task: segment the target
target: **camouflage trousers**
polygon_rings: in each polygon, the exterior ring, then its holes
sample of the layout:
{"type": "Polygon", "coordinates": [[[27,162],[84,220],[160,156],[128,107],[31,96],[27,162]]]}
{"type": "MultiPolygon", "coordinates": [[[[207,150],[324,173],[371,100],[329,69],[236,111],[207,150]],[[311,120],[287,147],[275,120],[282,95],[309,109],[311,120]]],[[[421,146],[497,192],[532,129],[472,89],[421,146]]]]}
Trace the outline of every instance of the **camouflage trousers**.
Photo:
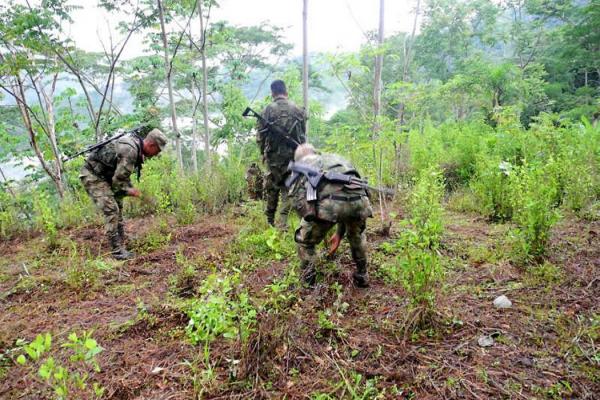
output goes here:
{"type": "Polygon", "coordinates": [[[247,178],[247,185],[248,197],[252,200],[262,200],[263,196],[263,185],[264,187],[262,176],[252,176],[247,178]]]}
{"type": "Polygon", "coordinates": [[[288,197],[287,189],[283,182],[283,178],[285,169],[277,166],[273,166],[269,165],[264,181],[264,195],[266,202],[265,214],[269,223],[274,225],[275,219],[275,215],[277,210],[280,197],[281,197],[280,218],[280,224],[285,227],[287,224],[287,220],[291,207],[290,201],[288,197]]]}
{"type": "Polygon", "coordinates": [[[123,197],[115,195],[109,183],[95,175],[84,166],[81,171],[80,175],[80,179],[84,187],[98,209],[103,213],[105,220],[105,229],[109,240],[119,235],[123,236],[124,232],[124,225],[122,212],[123,204],[123,197]]]}
{"type": "Polygon", "coordinates": [[[351,202],[329,199],[319,203],[319,218],[309,221],[303,218],[300,227],[295,234],[295,240],[297,244],[297,252],[305,274],[314,274],[317,255],[315,246],[324,240],[328,232],[336,223],[342,225],[340,228],[344,231],[351,247],[352,257],[356,265],[356,275],[366,277],[367,271],[367,246],[365,230],[366,226],[366,219],[372,214],[368,198],[364,197],[360,200],[351,202]]]}

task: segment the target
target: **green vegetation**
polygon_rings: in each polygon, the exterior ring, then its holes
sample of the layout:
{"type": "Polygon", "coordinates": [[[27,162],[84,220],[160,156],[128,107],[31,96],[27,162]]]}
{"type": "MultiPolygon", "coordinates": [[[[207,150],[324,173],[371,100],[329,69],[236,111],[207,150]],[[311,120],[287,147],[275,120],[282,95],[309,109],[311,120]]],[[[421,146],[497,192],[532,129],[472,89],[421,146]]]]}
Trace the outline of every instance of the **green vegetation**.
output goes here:
{"type": "Polygon", "coordinates": [[[80,337],[76,332],[69,334],[68,340],[60,346],[69,350],[70,354],[67,364],[63,365],[52,356],[45,356],[52,348],[52,336],[48,333],[37,335],[35,340],[30,343],[22,343],[23,353],[16,358],[17,363],[27,368],[38,366],[37,374],[47,385],[52,391],[56,399],[60,400],[83,396],[94,399],[103,397],[105,389],[97,383],[90,379],[89,372],[100,372],[100,367],[95,357],[104,350],[92,337],[92,332],[83,332],[80,337]]]}
{"type": "Polygon", "coordinates": [[[370,185],[392,189],[394,196],[370,193],[375,216],[368,223],[370,289],[351,286],[352,263],[346,242],[331,259],[318,247],[318,283],[310,290],[301,284],[294,235],[299,219],[291,215],[287,233],[267,225],[261,202],[247,200],[245,172],[250,163],[260,163],[252,120],[240,116],[248,104],[259,111],[270,102],[268,82],[280,78],[285,80],[292,101],[302,104],[302,70],[284,28],[268,23],[248,27],[214,20],[215,8],[233,7],[225,2],[100,0],[96,6],[116,21],[107,54],[80,49],[67,33],[83,1],[5,1],[0,6],[0,341],[0,393],[8,398],[259,398],[364,399],[393,398],[591,398],[600,391],[597,260],[600,256],[600,70],[598,63],[600,9],[598,0],[417,0],[409,2],[418,30],[388,33],[380,45],[370,31],[357,51],[310,54],[310,141],[319,151],[337,153],[351,160],[370,185]],[[138,256],[129,262],[110,261],[100,216],[78,178],[84,156],[65,163],[64,158],[123,129],[143,124],[160,126],[171,142],[159,157],[145,160],[139,181],[132,174],[132,184],[141,190],[141,197],[123,199],[128,245],[138,256]],[[126,59],[119,51],[130,34],[142,43],[137,56],[126,59]],[[376,56],[383,55],[380,99],[375,96],[376,56]],[[510,309],[494,309],[493,299],[504,294],[513,302],[510,309]],[[491,348],[480,348],[477,339],[484,334],[494,339],[491,348]],[[162,41],[161,11],[168,25],[162,41]],[[14,165],[25,175],[16,179],[14,165]]]}

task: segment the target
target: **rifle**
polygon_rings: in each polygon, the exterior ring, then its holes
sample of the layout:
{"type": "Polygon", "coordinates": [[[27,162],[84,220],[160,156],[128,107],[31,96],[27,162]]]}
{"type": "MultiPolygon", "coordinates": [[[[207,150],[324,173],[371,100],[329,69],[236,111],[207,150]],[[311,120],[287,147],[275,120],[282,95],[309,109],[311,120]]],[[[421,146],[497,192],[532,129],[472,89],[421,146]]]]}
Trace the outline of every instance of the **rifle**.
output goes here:
{"type": "Polygon", "coordinates": [[[288,171],[293,173],[285,180],[285,185],[289,188],[300,175],[304,175],[309,183],[309,187],[307,191],[307,200],[312,201],[317,199],[317,188],[322,179],[332,182],[345,184],[356,185],[366,190],[371,190],[391,195],[395,193],[393,190],[387,188],[375,187],[369,185],[367,181],[353,175],[321,170],[309,165],[291,161],[288,166],[288,171]]]}
{"type": "Polygon", "coordinates": [[[87,153],[102,147],[128,134],[133,134],[142,137],[146,135],[152,128],[147,125],[141,125],[127,131],[123,131],[113,136],[93,145],[89,146],[82,150],[68,157],[63,159],[63,163],[67,162],[87,153]]]}
{"type": "Polygon", "coordinates": [[[270,122],[265,119],[258,113],[252,109],[248,105],[242,114],[243,117],[253,116],[263,123],[267,128],[265,128],[269,130],[274,133],[279,139],[283,140],[294,150],[301,144],[289,137],[285,131],[280,127],[272,122],[270,122]]]}

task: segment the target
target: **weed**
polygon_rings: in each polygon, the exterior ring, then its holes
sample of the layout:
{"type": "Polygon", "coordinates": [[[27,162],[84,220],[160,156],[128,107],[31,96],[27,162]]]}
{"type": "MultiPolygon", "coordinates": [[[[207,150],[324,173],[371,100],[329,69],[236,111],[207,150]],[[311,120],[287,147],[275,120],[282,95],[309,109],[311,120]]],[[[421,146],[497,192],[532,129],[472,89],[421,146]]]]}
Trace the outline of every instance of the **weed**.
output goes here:
{"type": "Polygon", "coordinates": [[[60,346],[70,350],[69,363],[65,365],[61,365],[51,356],[44,357],[52,348],[52,336],[48,333],[38,335],[35,340],[28,344],[23,345],[23,353],[17,357],[17,363],[23,366],[33,364],[38,366],[38,375],[53,391],[57,399],[78,398],[101,398],[104,393],[105,389],[96,382],[90,381],[88,371],[100,372],[100,367],[95,357],[104,350],[92,337],[92,331],[84,332],[80,336],[73,332],[68,337],[68,341],[60,346]]]}
{"type": "Polygon", "coordinates": [[[487,156],[481,156],[477,162],[475,175],[471,182],[470,187],[476,198],[480,206],[478,207],[481,213],[485,215],[492,221],[504,221],[509,220],[512,216],[512,206],[510,200],[511,196],[509,182],[509,177],[512,172],[512,165],[498,158],[487,156]]]}
{"type": "Polygon", "coordinates": [[[533,280],[534,284],[548,285],[549,284],[557,284],[561,282],[563,278],[564,274],[562,269],[551,263],[546,261],[543,264],[530,266],[527,270],[533,280]]]}
{"type": "Polygon", "coordinates": [[[58,227],[57,212],[53,208],[51,204],[50,197],[45,191],[40,191],[37,196],[34,202],[34,209],[36,216],[35,220],[36,226],[44,232],[46,236],[48,247],[52,249],[56,246],[58,237],[58,227]]]}
{"type": "Polygon", "coordinates": [[[550,230],[559,218],[559,213],[555,208],[555,204],[557,192],[556,183],[546,169],[552,165],[552,161],[545,166],[539,167],[525,165],[516,169],[511,177],[511,202],[513,209],[513,221],[517,224],[517,228],[510,233],[513,241],[514,260],[521,263],[533,260],[539,260],[545,255],[550,234],[550,230]]]}
{"type": "Polygon", "coordinates": [[[175,275],[170,276],[168,280],[169,284],[169,290],[174,294],[183,297],[189,297],[193,295],[195,284],[196,286],[197,274],[197,266],[187,258],[180,249],[175,256],[176,262],[180,269],[175,275]]]}
{"type": "Polygon", "coordinates": [[[436,288],[441,280],[443,273],[439,259],[438,250],[443,230],[441,201],[443,194],[443,188],[440,171],[433,169],[429,169],[422,172],[414,188],[410,198],[411,212],[411,229],[407,229],[395,245],[401,251],[401,255],[397,257],[397,262],[402,271],[402,282],[409,296],[413,310],[405,322],[405,332],[412,330],[414,326],[423,326],[427,324],[435,307],[436,288]]]}
{"type": "Polygon", "coordinates": [[[265,287],[264,291],[269,294],[267,302],[263,307],[267,310],[277,312],[289,308],[298,298],[298,293],[294,289],[300,287],[299,277],[294,268],[288,268],[285,275],[281,278],[273,281],[273,282],[265,287]]]}
{"type": "Polygon", "coordinates": [[[171,230],[166,219],[161,217],[156,227],[147,231],[142,237],[138,238],[133,241],[133,248],[140,253],[149,253],[157,250],[167,245],[171,240],[171,230]]]}

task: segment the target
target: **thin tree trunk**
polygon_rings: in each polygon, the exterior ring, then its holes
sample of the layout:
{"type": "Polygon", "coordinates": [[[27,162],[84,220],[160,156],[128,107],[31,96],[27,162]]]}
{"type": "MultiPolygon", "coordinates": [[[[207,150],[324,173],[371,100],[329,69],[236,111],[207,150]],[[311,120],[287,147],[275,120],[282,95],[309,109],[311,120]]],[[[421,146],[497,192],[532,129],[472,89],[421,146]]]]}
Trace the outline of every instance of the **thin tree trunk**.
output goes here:
{"type": "MultiPolygon", "coordinates": [[[[375,59],[374,84],[373,101],[373,155],[376,167],[377,165],[377,153],[375,148],[377,141],[376,141],[381,131],[381,123],[380,119],[381,109],[382,79],[383,56],[382,47],[384,40],[384,0],[380,0],[378,40],[377,55],[375,59]]],[[[379,191],[379,196],[380,214],[382,226],[382,232],[385,234],[389,233],[389,227],[387,223],[387,213],[383,198],[383,194],[379,191]]],[[[382,185],[382,169],[378,167],[377,172],[379,184],[382,185]]],[[[380,149],[379,157],[382,158],[382,152],[380,149]]],[[[380,158],[379,166],[382,160],[380,158]]]]}
{"type": "MultiPolygon", "coordinates": [[[[208,117],[208,101],[207,97],[208,85],[208,73],[206,65],[206,29],[202,12],[202,0],[198,0],[198,12],[200,20],[201,40],[201,50],[200,54],[201,56],[203,80],[202,81],[202,93],[201,93],[203,105],[204,133],[204,148],[207,165],[210,169],[211,161],[210,141],[211,141],[208,117]]],[[[208,24],[208,19],[205,23],[208,24]]]]}
{"type": "Polygon", "coordinates": [[[16,194],[13,190],[0,165],[0,174],[2,177],[8,192],[10,193],[16,204],[17,200],[16,194]]]}
{"type": "Polygon", "coordinates": [[[196,95],[195,90],[196,90],[195,79],[192,79],[192,82],[190,90],[192,95],[193,110],[192,117],[192,145],[191,149],[192,163],[194,173],[198,174],[197,148],[199,140],[198,135],[198,128],[197,130],[198,122],[197,115],[198,107],[196,95]]]}
{"type": "Polygon", "coordinates": [[[15,76],[15,82],[16,80],[14,91],[15,97],[26,129],[29,135],[30,144],[40,162],[40,164],[49,177],[51,178],[55,185],[60,198],[62,199],[64,195],[64,190],[60,176],[57,176],[45,159],[37,141],[37,139],[29,112],[30,108],[27,104],[24,87],[23,83],[19,76],[15,76]]]}
{"type": "MultiPolygon", "coordinates": [[[[407,82],[409,77],[409,72],[410,66],[412,59],[412,53],[417,24],[418,18],[420,11],[420,6],[421,0],[417,0],[411,35],[405,49],[402,80],[403,82],[407,82]]],[[[398,126],[401,127],[404,125],[405,104],[404,102],[400,102],[398,109],[397,117],[398,121],[398,126]]]]}
{"type": "Polygon", "coordinates": [[[60,151],[59,150],[56,135],[55,119],[54,115],[53,98],[59,73],[55,73],[49,94],[45,91],[43,87],[39,89],[44,99],[47,117],[47,133],[53,155],[55,158],[55,170],[57,177],[62,183],[64,185],[62,172],[63,168],[60,151]]]}
{"type": "Polygon", "coordinates": [[[172,127],[176,137],[176,149],[179,168],[183,171],[183,159],[181,141],[181,135],[178,129],[177,122],[177,118],[175,104],[173,95],[173,91],[171,75],[172,72],[169,59],[167,38],[164,19],[164,12],[162,2],[161,0],[157,0],[161,30],[161,34],[163,45],[165,69],[171,113],[172,127]]]}
{"type": "Polygon", "coordinates": [[[408,72],[412,58],[412,51],[416,30],[418,18],[420,11],[420,0],[417,0],[416,8],[415,12],[415,16],[413,20],[413,25],[409,42],[406,51],[403,68],[403,75],[402,80],[405,82],[408,78],[408,72]]]}
{"type": "Polygon", "coordinates": [[[309,63],[308,54],[307,31],[307,22],[308,4],[308,0],[304,0],[303,3],[303,94],[304,108],[306,116],[306,124],[305,126],[307,142],[309,135],[309,106],[308,83],[308,75],[309,63]]]}
{"type": "Polygon", "coordinates": [[[380,0],[379,26],[377,44],[378,44],[377,53],[375,60],[374,83],[373,101],[374,121],[373,130],[376,137],[380,131],[380,125],[379,118],[381,111],[381,100],[382,84],[381,80],[383,63],[383,58],[382,47],[384,39],[384,0],[380,0]]]}

